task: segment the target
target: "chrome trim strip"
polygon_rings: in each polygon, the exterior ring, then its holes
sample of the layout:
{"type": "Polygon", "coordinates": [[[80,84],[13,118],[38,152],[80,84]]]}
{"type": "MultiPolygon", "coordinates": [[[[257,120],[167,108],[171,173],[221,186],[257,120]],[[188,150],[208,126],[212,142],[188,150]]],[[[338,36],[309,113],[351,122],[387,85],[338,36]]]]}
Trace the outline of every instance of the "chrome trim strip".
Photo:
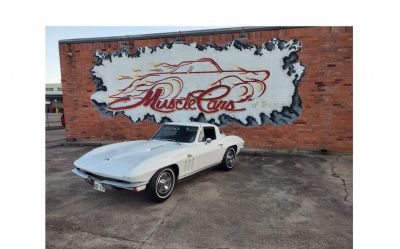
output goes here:
{"type": "Polygon", "coordinates": [[[135,190],[133,189],[138,188],[142,190],[146,189],[145,188],[141,189],[141,187],[142,187],[148,184],[148,182],[130,183],[124,183],[108,180],[101,180],[87,174],[76,168],[75,168],[71,171],[82,178],[86,181],[96,180],[97,181],[103,184],[113,186],[130,190],[135,190]]]}
{"type": "Polygon", "coordinates": [[[82,172],[76,168],[75,167],[72,171],[72,172],[81,177],[84,179],[88,179],[89,177],[88,175],[82,172]]]}

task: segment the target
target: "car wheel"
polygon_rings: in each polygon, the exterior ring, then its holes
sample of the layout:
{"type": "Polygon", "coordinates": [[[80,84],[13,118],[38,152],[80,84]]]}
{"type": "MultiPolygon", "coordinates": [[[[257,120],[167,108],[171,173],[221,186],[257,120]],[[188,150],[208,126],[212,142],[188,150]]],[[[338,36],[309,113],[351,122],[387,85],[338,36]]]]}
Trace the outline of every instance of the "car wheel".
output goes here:
{"type": "Polygon", "coordinates": [[[235,165],[236,161],[236,152],[234,148],[233,147],[229,147],[226,151],[224,155],[223,160],[221,166],[221,168],[228,171],[228,170],[232,170],[235,165]]]}
{"type": "Polygon", "coordinates": [[[149,189],[151,196],[154,200],[158,202],[162,202],[168,199],[170,196],[173,190],[175,185],[176,179],[175,173],[173,169],[169,167],[158,170],[155,174],[154,174],[150,181],[149,185],[149,189]]]}

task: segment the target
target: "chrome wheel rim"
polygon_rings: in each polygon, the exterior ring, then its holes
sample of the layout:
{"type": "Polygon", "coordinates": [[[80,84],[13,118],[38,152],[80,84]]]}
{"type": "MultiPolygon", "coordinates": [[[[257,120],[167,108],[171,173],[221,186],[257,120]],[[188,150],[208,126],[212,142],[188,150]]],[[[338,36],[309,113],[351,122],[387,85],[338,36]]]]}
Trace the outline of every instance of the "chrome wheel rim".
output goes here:
{"type": "Polygon", "coordinates": [[[228,168],[232,168],[234,166],[235,162],[235,153],[233,149],[230,149],[227,154],[226,159],[226,165],[228,168]]]}
{"type": "Polygon", "coordinates": [[[167,170],[163,172],[158,176],[157,184],[156,188],[159,195],[163,196],[169,193],[171,190],[173,186],[174,181],[174,177],[172,172],[168,170],[167,170]]]}

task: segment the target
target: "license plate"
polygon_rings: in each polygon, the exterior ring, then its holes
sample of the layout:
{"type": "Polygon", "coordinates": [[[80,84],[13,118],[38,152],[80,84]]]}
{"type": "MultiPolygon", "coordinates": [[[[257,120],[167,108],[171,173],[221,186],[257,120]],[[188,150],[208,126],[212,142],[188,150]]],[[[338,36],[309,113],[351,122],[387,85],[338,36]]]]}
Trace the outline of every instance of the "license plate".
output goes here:
{"type": "Polygon", "coordinates": [[[94,181],[94,185],[93,185],[95,190],[102,191],[100,192],[105,192],[105,187],[100,182],[96,181],[94,181]]]}

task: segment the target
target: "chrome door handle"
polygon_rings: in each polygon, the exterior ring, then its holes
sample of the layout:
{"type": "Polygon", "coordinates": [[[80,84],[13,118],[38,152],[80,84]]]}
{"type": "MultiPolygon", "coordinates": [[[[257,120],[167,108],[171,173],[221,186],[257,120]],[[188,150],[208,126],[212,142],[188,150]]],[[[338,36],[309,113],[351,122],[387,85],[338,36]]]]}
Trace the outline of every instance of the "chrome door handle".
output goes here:
{"type": "Polygon", "coordinates": [[[192,157],[192,155],[190,154],[188,154],[187,157],[192,157]]]}

